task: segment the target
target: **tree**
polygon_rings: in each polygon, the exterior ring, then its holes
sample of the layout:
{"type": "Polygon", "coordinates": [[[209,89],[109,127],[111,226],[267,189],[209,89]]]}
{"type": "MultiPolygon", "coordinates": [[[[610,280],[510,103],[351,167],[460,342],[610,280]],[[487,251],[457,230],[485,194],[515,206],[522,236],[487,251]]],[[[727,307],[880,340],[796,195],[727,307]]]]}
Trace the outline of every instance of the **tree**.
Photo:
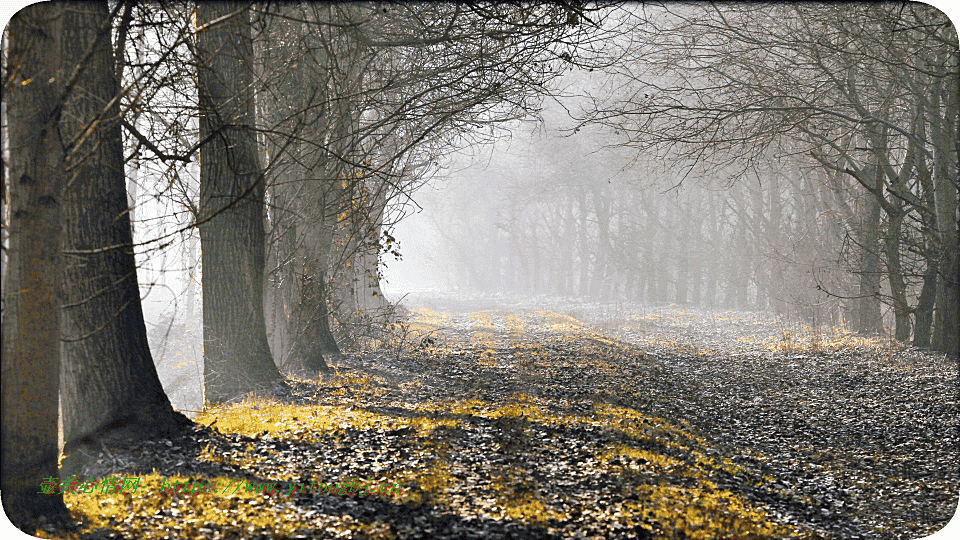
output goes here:
{"type": "Polygon", "coordinates": [[[137,440],[173,435],[191,422],[184,416],[174,411],[160,383],[148,345],[139,291],[124,176],[120,116],[120,91],[110,35],[111,17],[105,1],[71,5],[64,13],[63,37],[71,45],[63,51],[63,61],[72,66],[83,66],[71,83],[69,95],[64,99],[59,133],[69,144],[65,158],[68,179],[62,196],[62,244],[64,251],[62,326],[61,402],[67,471],[84,459],[85,452],[74,451],[78,446],[96,444],[109,437],[112,441],[137,440]]]}
{"type": "Polygon", "coordinates": [[[63,31],[79,21],[65,19],[65,4],[40,4],[27,7],[14,16],[8,28],[9,56],[4,69],[4,96],[7,101],[10,143],[11,199],[9,264],[4,285],[5,307],[3,322],[2,398],[2,486],[4,510],[14,524],[31,535],[42,519],[57,523],[70,519],[61,494],[43,495],[39,493],[43,479],[57,477],[57,428],[60,369],[60,334],[58,312],[61,290],[60,224],[61,192],[65,182],[64,165],[65,151],[59,125],[63,95],[75,66],[63,54],[77,44],[67,42],[63,31]]]}
{"type": "Polygon", "coordinates": [[[263,215],[265,183],[259,163],[255,126],[252,29],[249,3],[199,3],[197,7],[197,41],[196,46],[201,150],[199,223],[202,250],[205,402],[220,403],[278,383],[282,378],[272,358],[267,339],[263,305],[265,236],[263,215]]]}

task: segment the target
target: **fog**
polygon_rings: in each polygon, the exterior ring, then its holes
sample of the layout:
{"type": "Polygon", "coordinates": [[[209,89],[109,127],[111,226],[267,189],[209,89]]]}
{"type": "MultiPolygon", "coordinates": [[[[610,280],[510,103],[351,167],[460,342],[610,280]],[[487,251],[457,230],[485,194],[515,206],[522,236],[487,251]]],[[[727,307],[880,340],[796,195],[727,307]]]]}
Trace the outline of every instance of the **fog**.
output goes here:
{"type": "Polygon", "coordinates": [[[379,537],[820,537],[915,536],[949,517],[957,500],[956,391],[960,319],[959,50],[952,22],[925,4],[254,3],[47,3],[20,11],[4,34],[2,265],[3,285],[4,509],[24,532],[65,527],[84,537],[133,530],[226,536],[328,534],[379,537]],[[160,498],[132,497],[145,470],[190,492],[161,487],[160,498]],[[388,482],[396,499],[356,499],[358,483],[388,482]],[[259,504],[279,480],[289,483],[286,502],[259,504]]]}
{"type": "MultiPolygon", "coordinates": [[[[712,46],[698,36],[723,37],[725,28],[703,26],[683,6],[644,14],[655,24],[616,28],[594,60],[622,55],[602,69],[572,62],[520,107],[492,107],[457,120],[451,135],[436,136],[407,154],[386,152],[383,144],[397,144],[396,127],[359,135],[367,161],[384,160],[378,176],[353,181],[352,207],[369,211],[362,233],[338,224],[328,265],[328,296],[337,337],[358,347],[356,329],[375,320],[385,323],[395,308],[433,296],[537,298],[764,312],[816,327],[829,326],[929,343],[935,301],[945,291],[943,265],[954,264],[941,246],[957,204],[949,204],[951,166],[938,160],[938,142],[891,129],[883,145],[848,118],[861,105],[838,89],[828,99],[842,114],[804,118],[775,104],[754,109],[766,96],[806,92],[831,80],[830,65],[811,75],[807,66],[788,68],[733,45],[712,46]],[[389,303],[369,302],[382,291],[389,303]],[[892,196],[871,188],[878,181],[892,196]],[[838,143],[824,134],[844,133],[838,143]]],[[[155,360],[173,401],[183,409],[199,408],[202,353],[201,247],[191,208],[198,202],[199,164],[164,163],[135,154],[126,164],[143,307],[155,360]],[[197,379],[188,391],[183,377],[197,379]]],[[[284,162],[267,163],[267,281],[265,292],[268,330],[275,357],[288,355],[283,317],[291,317],[289,298],[301,293],[282,245],[284,208],[282,186],[284,162]]],[[[925,92],[916,84],[887,105],[888,125],[908,125],[913,92],[925,92]]],[[[195,119],[179,112],[163,122],[196,130],[195,119]]],[[[883,92],[865,78],[862,89],[878,104],[883,92]]],[[[360,126],[378,126],[378,115],[371,107],[362,115],[360,126]]],[[[730,8],[748,24],[758,24],[751,9],[730,8]]],[[[795,54],[815,54],[815,43],[799,40],[795,54]]],[[[938,113],[929,112],[925,130],[938,130],[938,113]]],[[[185,95],[159,93],[155,99],[179,102],[185,95]]],[[[352,171],[334,170],[342,178],[361,178],[352,171]]],[[[753,31],[773,40],[761,24],[753,31]]],[[[882,69],[907,69],[892,62],[882,69]]]]}
{"type": "MultiPolygon", "coordinates": [[[[572,117],[588,105],[588,88],[602,79],[579,71],[561,81],[563,97],[545,101],[541,113],[483,132],[483,143],[465,146],[442,159],[439,168],[411,197],[391,202],[394,215],[402,216],[388,230],[398,242],[400,255],[380,253],[381,288],[392,305],[413,304],[434,296],[508,296],[515,299],[534,298],[687,306],[700,309],[765,311],[814,325],[851,326],[852,304],[842,299],[854,297],[859,285],[849,242],[849,226],[836,213],[845,192],[858,204],[851,185],[829,187],[822,172],[807,159],[770,151],[743,161],[699,162],[657,151],[642,152],[621,143],[616,134],[595,125],[582,126],[572,117]]],[[[199,244],[195,229],[180,230],[165,217],[176,213],[169,201],[150,192],[148,180],[135,190],[135,239],[147,246],[138,256],[144,310],[156,361],[163,377],[168,366],[197,366],[189,375],[201,377],[202,346],[199,244]]],[[[185,409],[199,407],[199,392],[171,392],[172,399],[185,409]]],[[[910,295],[920,294],[918,280],[906,284],[910,295]]]]}

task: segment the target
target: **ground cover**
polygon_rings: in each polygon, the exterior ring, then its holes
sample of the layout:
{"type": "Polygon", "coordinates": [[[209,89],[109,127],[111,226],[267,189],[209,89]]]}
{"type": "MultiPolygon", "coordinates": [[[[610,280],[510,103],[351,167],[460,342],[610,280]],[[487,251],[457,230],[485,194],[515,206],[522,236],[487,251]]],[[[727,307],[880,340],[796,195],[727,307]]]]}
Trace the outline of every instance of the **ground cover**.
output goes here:
{"type": "Polygon", "coordinates": [[[526,303],[496,298],[475,310],[462,301],[423,299],[411,310],[401,339],[389,349],[350,354],[322,381],[295,380],[276,396],[208,409],[197,417],[199,431],[179,440],[148,441],[134,448],[102,454],[83,471],[80,479],[140,475],[141,494],[68,494],[66,500],[85,527],[68,535],[81,538],[722,538],[916,538],[936,531],[953,515],[958,497],[957,365],[947,359],[883,340],[866,340],[832,329],[807,328],[752,314],[602,304],[526,303]],[[402,485],[399,495],[313,493],[288,487],[354,480],[402,485]],[[237,489],[166,495],[156,489],[164,480],[223,486],[275,484],[282,487],[273,495],[237,489]]]}

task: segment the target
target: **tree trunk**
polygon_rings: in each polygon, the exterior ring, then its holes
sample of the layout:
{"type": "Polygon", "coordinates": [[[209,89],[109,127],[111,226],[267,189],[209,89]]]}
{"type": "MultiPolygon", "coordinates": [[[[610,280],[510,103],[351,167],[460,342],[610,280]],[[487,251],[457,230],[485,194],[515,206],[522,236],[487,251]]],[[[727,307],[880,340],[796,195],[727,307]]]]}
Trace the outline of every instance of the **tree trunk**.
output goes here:
{"type": "MultiPolygon", "coordinates": [[[[942,119],[938,118],[930,127],[935,149],[934,172],[937,223],[940,237],[940,252],[942,257],[939,267],[935,320],[932,344],[933,348],[954,356],[960,356],[960,277],[960,224],[957,218],[958,196],[958,154],[960,150],[958,139],[960,127],[960,89],[960,78],[956,77],[958,61],[956,49],[951,49],[949,55],[953,58],[940,64],[952,68],[953,77],[944,77],[945,84],[943,114],[942,119]]],[[[940,88],[935,88],[932,94],[941,94],[940,88]]]]}
{"type": "Polygon", "coordinates": [[[927,258],[927,266],[923,278],[923,283],[915,311],[916,315],[913,344],[916,347],[929,347],[931,340],[931,334],[933,318],[933,310],[935,302],[939,261],[935,259],[927,258]]]}
{"type": "Polygon", "coordinates": [[[63,52],[65,61],[76,66],[91,42],[99,41],[65,106],[60,128],[65,141],[76,140],[86,133],[85,143],[74,148],[66,163],[74,169],[64,193],[62,217],[62,244],[65,252],[62,327],[61,401],[66,459],[64,469],[78,468],[88,454],[77,447],[105,439],[109,431],[113,441],[139,440],[172,435],[191,422],[174,411],[162,387],[149,350],[140,299],[123,167],[122,141],[115,98],[118,92],[109,29],[106,3],[73,4],[65,13],[63,37],[70,46],[63,52]]]}
{"type": "MultiPolygon", "coordinates": [[[[921,226],[922,246],[925,268],[923,275],[923,284],[916,304],[913,346],[922,348],[929,347],[931,343],[933,316],[941,255],[939,245],[935,196],[935,190],[931,173],[924,157],[916,156],[916,178],[919,185],[924,208],[921,212],[921,226]]],[[[918,139],[926,140],[926,119],[922,117],[923,107],[918,105],[918,117],[923,119],[916,130],[918,139]]]]}
{"type": "Polygon", "coordinates": [[[905,343],[909,339],[912,331],[909,307],[907,303],[906,289],[900,257],[900,240],[902,232],[902,223],[905,213],[899,208],[903,205],[894,205],[895,211],[888,213],[887,231],[883,242],[886,253],[886,261],[888,273],[888,277],[895,315],[895,339],[905,343]]]}
{"type": "Polygon", "coordinates": [[[722,225],[719,220],[720,217],[717,211],[719,203],[715,199],[714,194],[708,195],[709,214],[707,219],[709,234],[708,242],[710,247],[706,254],[707,272],[705,292],[705,307],[713,309],[716,305],[719,262],[718,250],[722,240],[722,225]]]}
{"type": "Polygon", "coordinates": [[[685,207],[682,213],[682,222],[678,222],[675,230],[679,235],[679,241],[677,247],[677,271],[676,294],[675,301],[678,305],[683,306],[687,304],[688,300],[689,266],[689,245],[691,221],[690,208],[689,200],[685,204],[681,203],[685,207]]]}
{"type": "Polygon", "coordinates": [[[300,256],[295,262],[303,266],[295,271],[299,295],[289,321],[292,344],[290,352],[284,363],[284,370],[300,375],[316,376],[318,372],[325,372],[329,370],[324,358],[324,354],[335,357],[340,357],[340,350],[330,329],[326,287],[327,283],[326,272],[332,240],[332,228],[321,219],[319,223],[304,223],[297,229],[305,231],[303,240],[300,244],[300,256]]]}
{"type": "MultiPolygon", "coordinates": [[[[941,281],[937,293],[936,315],[932,345],[935,349],[946,353],[955,357],[960,356],[960,332],[956,329],[960,328],[960,284],[957,279],[960,274],[960,259],[957,251],[945,253],[944,260],[940,274],[941,281]]],[[[954,238],[952,242],[954,246],[960,244],[960,232],[954,232],[954,238]]],[[[957,223],[955,231],[960,231],[960,223],[957,223]]]]}
{"type": "Polygon", "coordinates": [[[370,203],[366,210],[367,216],[364,222],[361,252],[358,257],[358,266],[357,271],[360,282],[359,295],[359,308],[371,314],[384,313],[389,307],[384,295],[380,286],[380,247],[379,243],[382,232],[387,201],[385,190],[375,182],[370,182],[368,187],[374,191],[369,197],[370,203]]]}
{"type": "Polygon", "coordinates": [[[866,193],[865,198],[866,211],[860,222],[859,238],[860,248],[859,281],[859,307],[857,331],[862,334],[882,334],[882,329],[880,293],[880,283],[881,273],[879,251],[879,230],[881,209],[878,201],[872,194],[866,193]]]}
{"type": "MultiPolygon", "coordinates": [[[[778,172],[775,170],[768,181],[769,189],[769,197],[770,217],[765,230],[766,241],[771,250],[781,250],[781,234],[780,229],[783,218],[783,207],[778,172]]],[[[782,296],[782,289],[785,284],[782,260],[773,260],[770,275],[770,285],[772,289],[768,291],[769,302],[775,313],[782,316],[786,313],[786,306],[782,296]]],[[[805,214],[812,217],[816,215],[805,214]]]]}
{"type": "Polygon", "coordinates": [[[272,359],[267,339],[263,305],[264,245],[264,184],[257,157],[257,145],[254,127],[254,97],[252,85],[252,40],[249,8],[236,3],[198,3],[197,10],[198,91],[200,108],[201,169],[200,177],[200,233],[202,250],[205,402],[218,403],[238,398],[248,392],[272,386],[283,379],[272,359]],[[205,29],[201,26],[223,16],[229,17],[205,29]]]}
{"type": "Polygon", "coordinates": [[[64,525],[70,519],[61,494],[43,495],[38,493],[44,478],[57,478],[58,391],[60,374],[60,336],[58,308],[61,285],[60,223],[60,195],[64,180],[63,165],[64,149],[58,126],[63,80],[74,68],[61,54],[65,44],[62,30],[65,23],[63,5],[44,3],[26,7],[13,17],[7,29],[8,62],[3,78],[12,77],[3,92],[8,105],[10,156],[10,206],[8,266],[5,278],[2,347],[2,438],[0,443],[2,503],[5,513],[18,528],[32,535],[41,520],[64,525]]]}
{"type": "Polygon", "coordinates": [[[584,298],[589,294],[589,270],[590,264],[589,239],[587,225],[587,207],[584,193],[580,192],[578,195],[579,224],[578,228],[579,258],[580,265],[579,270],[578,297],[584,298]]]}
{"type": "Polygon", "coordinates": [[[598,188],[592,190],[592,195],[594,211],[597,221],[597,239],[594,247],[595,261],[593,277],[591,284],[591,296],[598,299],[603,298],[602,292],[608,280],[609,240],[610,202],[606,192],[598,188]]]}
{"type": "Polygon", "coordinates": [[[573,213],[573,198],[568,195],[562,203],[564,207],[563,216],[563,232],[559,240],[560,244],[560,265],[559,269],[560,283],[560,294],[563,296],[572,296],[573,264],[573,246],[575,242],[576,234],[576,224],[573,213]]]}

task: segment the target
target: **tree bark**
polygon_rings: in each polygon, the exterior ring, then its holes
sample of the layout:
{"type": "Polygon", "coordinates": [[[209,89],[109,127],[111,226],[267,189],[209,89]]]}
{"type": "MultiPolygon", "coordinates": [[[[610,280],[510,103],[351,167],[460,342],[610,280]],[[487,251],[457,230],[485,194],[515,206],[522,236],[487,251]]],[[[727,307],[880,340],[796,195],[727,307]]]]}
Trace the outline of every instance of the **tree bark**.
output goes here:
{"type": "Polygon", "coordinates": [[[111,438],[115,441],[170,436],[191,423],[173,409],[160,383],[149,349],[140,299],[124,175],[117,86],[110,36],[109,14],[106,2],[74,3],[65,12],[62,34],[66,43],[62,59],[72,66],[82,61],[84,51],[95,42],[94,50],[66,102],[60,125],[63,141],[83,140],[69,150],[66,163],[70,176],[64,192],[61,216],[65,259],[63,278],[61,396],[66,459],[63,469],[72,470],[82,462],[86,453],[76,447],[111,438]]]}
{"type": "MultiPolygon", "coordinates": [[[[931,133],[934,145],[934,175],[937,223],[940,236],[940,252],[942,257],[939,267],[936,307],[932,345],[936,349],[954,356],[960,356],[960,293],[960,222],[957,218],[958,196],[958,156],[960,152],[960,132],[960,78],[958,74],[958,55],[955,49],[951,49],[942,65],[949,69],[952,76],[943,78],[943,117],[937,119],[937,112],[932,115],[935,119],[931,126],[931,133]]],[[[941,95],[941,88],[937,87],[931,94],[941,95]]]]}
{"type": "Polygon", "coordinates": [[[910,337],[912,328],[911,327],[910,310],[907,302],[906,289],[900,257],[900,240],[902,232],[902,224],[905,213],[899,210],[899,205],[895,205],[898,210],[888,215],[887,231],[883,242],[886,253],[886,262],[895,316],[895,339],[905,343],[910,337]]]}
{"type": "MultiPolygon", "coordinates": [[[[921,214],[921,228],[923,255],[926,267],[923,273],[923,284],[916,304],[913,346],[918,347],[929,347],[931,343],[933,318],[941,257],[938,229],[934,186],[931,172],[923,156],[915,155],[917,182],[920,186],[924,209],[921,214]]],[[[916,130],[919,139],[926,140],[926,119],[922,120],[916,130]]],[[[922,118],[923,106],[918,104],[918,117],[922,118]]]]}
{"type": "Polygon", "coordinates": [[[11,179],[8,265],[4,283],[4,303],[2,349],[2,439],[0,484],[4,511],[14,525],[30,535],[41,522],[67,523],[70,517],[61,494],[45,495],[38,493],[43,479],[57,477],[58,390],[60,374],[60,334],[58,311],[61,282],[60,225],[61,193],[64,182],[63,163],[64,149],[58,123],[61,113],[59,98],[71,67],[61,56],[64,5],[47,3],[28,6],[14,16],[7,29],[8,60],[3,78],[11,83],[3,88],[8,107],[11,179]]]}
{"type": "Polygon", "coordinates": [[[257,144],[254,128],[253,53],[249,7],[238,3],[198,3],[197,10],[198,93],[200,102],[201,172],[200,185],[200,228],[203,276],[204,376],[206,403],[218,403],[232,400],[252,391],[263,390],[281,381],[282,377],[272,359],[267,339],[263,307],[264,245],[264,184],[257,156],[257,144]],[[221,17],[227,18],[209,26],[204,26],[221,17]]]}
{"type": "MultiPolygon", "coordinates": [[[[881,305],[879,294],[881,277],[881,262],[879,254],[879,231],[881,210],[879,202],[873,194],[868,193],[864,195],[866,210],[859,225],[860,262],[859,267],[859,293],[858,326],[857,331],[862,334],[882,334],[881,305]]],[[[867,175],[879,177],[879,170],[867,175]]]]}
{"type": "Polygon", "coordinates": [[[316,376],[317,372],[325,372],[329,370],[324,358],[325,354],[334,357],[340,357],[340,350],[330,329],[326,290],[326,271],[332,239],[332,228],[321,219],[319,223],[304,223],[297,229],[303,232],[303,240],[300,244],[299,258],[293,263],[301,267],[294,270],[296,282],[292,285],[298,289],[297,302],[289,319],[289,325],[292,343],[291,350],[284,362],[284,370],[295,374],[316,376]]]}

